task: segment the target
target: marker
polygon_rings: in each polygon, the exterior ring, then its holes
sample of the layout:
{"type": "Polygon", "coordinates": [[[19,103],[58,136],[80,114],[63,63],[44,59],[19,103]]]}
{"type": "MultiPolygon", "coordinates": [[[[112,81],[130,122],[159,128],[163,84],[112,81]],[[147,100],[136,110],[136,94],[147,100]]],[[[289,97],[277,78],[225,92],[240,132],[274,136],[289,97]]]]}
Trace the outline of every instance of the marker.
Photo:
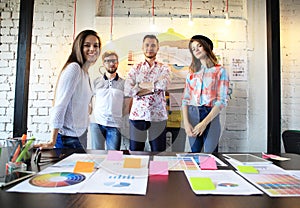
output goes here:
{"type": "Polygon", "coordinates": [[[26,153],[28,152],[29,148],[35,139],[34,137],[31,137],[26,143],[23,149],[20,154],[16,160],[16,162],[21,162],[21,161],[26,153]]]}

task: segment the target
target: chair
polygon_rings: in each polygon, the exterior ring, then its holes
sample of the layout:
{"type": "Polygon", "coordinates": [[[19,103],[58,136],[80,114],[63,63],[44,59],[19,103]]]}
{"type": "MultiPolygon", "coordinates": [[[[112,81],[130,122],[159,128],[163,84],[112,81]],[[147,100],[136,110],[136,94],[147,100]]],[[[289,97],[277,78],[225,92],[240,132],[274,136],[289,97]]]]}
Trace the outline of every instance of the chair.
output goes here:
{"type": "Polygon", "coordinates": [[[283,132],[282,135],[283,142],[286,153],[293,153],[300,154],[300,130],[287,130],[283,132]]]}

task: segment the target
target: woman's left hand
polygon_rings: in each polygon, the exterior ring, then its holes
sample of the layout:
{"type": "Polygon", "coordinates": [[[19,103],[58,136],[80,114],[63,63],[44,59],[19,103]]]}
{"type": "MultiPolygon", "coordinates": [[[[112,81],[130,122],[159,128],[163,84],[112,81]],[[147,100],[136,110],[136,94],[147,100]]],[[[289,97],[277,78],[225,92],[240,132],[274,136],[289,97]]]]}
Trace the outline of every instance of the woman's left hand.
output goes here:
{"type": "Polygon", "coordinates": [[[203,122],[201,122],[199,123],[194,127],[193,131],[192,131],[194,135],[196,135],[201,136],[205,130],[207,126],[208,125],[203,122]]]}

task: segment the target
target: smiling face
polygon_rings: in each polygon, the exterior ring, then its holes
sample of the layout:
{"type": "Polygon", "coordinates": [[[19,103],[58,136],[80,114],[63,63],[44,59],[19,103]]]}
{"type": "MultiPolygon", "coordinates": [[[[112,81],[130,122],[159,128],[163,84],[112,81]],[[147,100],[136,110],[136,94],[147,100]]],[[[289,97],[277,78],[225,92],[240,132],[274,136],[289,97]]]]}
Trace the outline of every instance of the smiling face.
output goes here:
{"type": "Polygon", "coordinates": [[[100,45],[99,41],[97,37],[93,35],[88,35],[85,39],[83,45],[83,55],[86,61],[89,62],[94,63],[96,61],[100,54],[100,45]]]}
{"type": "Polygon", "coordinates": [[[201,43],[197,41],[193,41],[190,46],[191,48],[191,50],[193,54],[195,57],[196,58],[200,60],[203,60],[207,58],[207,53],[204,48],[202,44],[201,43]]]}
{"type": "Polygon", "coordinates": [[[150,59],[154,59],[155,58],[157,53],[159,49],[158,43],[156,39],[152,38],[146,38],[143,43],[142,49],[146,58],[150,59]]]}

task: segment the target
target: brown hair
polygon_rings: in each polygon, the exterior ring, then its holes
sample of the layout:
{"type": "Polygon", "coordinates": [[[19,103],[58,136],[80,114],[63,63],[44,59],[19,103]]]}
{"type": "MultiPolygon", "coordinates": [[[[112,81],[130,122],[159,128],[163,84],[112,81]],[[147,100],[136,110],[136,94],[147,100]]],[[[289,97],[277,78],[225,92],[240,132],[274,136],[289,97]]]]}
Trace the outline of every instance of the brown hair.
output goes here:
{"type": "Polygon", "coordinates": [[[99,35],[93,30],[85,30],[81,32],[80,32],[75,39],[72,46],[72,50],[70,55],[65,64],[62,70],[69,64],[72,62],[76,62],[77,63],[82,67],[86,60],[85,59],[83,55],[83,50],[84,40],[85,40],[87,36],[92,35],[96,37],[97,37],[98,40],[100,45],[99,44],[99,48],[101,48],[101,41],[99,35]]]}
{"type": "Polygon", "coordinates": [[[218,62],[217,58],[213,52],[212,49],[213,46],[211,40],[206,37],[205,36],[197,35],[195,36],[193,36],[189,42],[189,48],[190,52],[192,55],[192,60],[191,64],[189,68],[191,72],[195,72],[200,69],[202,64],[201,64],[200,60],[195,57],[192,50],[191,45],[194,41],[196,41],[201,44],[204,50],[206,51],[209,61],[207,64],[209,68],[218,64],[218,62]],[[206,40],[205,38],[206,38],[208,39],[206,40]]]}
{"type": "Polygon", "coordinates": [[[72,47],[71,53],[68,58],[61,71],[58,76],[57,83],[56,81],[56,86],[54,92],[54,99],[52,104],[54,105],[57,86],[62,72],[70,63],[75,62],[77,63],[82,67],[86,60],[84,56],[83,57],[83,52],[84,42],[87,36],[91,35],[95,36],[98,39],[99,43],[99,47],[101,51],[101,40],[98,34],[93,30],[83,30],[83,31],[79,33],[73,42],[72,47]]]}

